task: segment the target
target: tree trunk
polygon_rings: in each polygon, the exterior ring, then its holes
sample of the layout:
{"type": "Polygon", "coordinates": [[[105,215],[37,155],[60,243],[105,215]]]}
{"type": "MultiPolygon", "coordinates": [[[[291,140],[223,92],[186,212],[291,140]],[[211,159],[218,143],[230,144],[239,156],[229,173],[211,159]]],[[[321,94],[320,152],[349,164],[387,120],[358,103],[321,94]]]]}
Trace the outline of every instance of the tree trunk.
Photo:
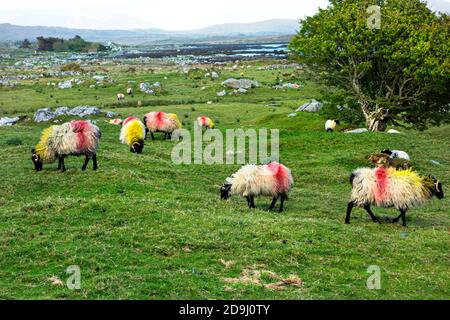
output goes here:
{"type": "Polygon", "coordinates": [[[389,110],[381,108],[379,108],[375,111],[369,113],[366,117],[366,125],[368,130],[371,131],[377,131],[377,132],[386,130],[388,121],[389,121],[389,110]]]}

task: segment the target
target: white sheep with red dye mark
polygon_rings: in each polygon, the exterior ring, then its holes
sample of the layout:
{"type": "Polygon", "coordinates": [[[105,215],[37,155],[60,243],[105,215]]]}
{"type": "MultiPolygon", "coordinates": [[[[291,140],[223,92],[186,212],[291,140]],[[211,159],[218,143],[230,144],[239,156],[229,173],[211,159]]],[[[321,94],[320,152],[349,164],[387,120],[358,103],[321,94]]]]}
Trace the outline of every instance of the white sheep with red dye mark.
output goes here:
{"type": "Polygon", "coordinates": [[[96,151],[101,135],[99,128],[90,122],[83,120],[74,120],[60,125],[54,125],[44,130],[42,134],[39,142],[32,151],[32,160],[35,166],[36,171],[41,171],[44,163],[52,163],[58,158],[58,168],[65,172],[64,158],[69,155],[74,155],[78,156],[85,155],[85,161],[83,165],[82,170],[86,169],[89,160],[92,158],[93,162],[93,170],[97,169],[96,151]]]}
{"type": "Polygon", "coordinates": [[[159,132],[164,133],[164,139],[168,137],[171,138],[171,134],[176,130],[181,128],[181,124],[176,114],[157,111],[158,112],[153,112],[147,113],[144,117],[144,122],[146,129],[146,135],[149,131],[153,140],[155,140],[154,133],[159,132]]]}
{"type": "Polygon", "coordinates": [[[226,180],[225,184],[220,188],[221,197],[224,201],[232,195],[239,195],[245,197],[249,208],[255,208],[254,196],[272,196],[273,200],[268,210],[273,209],[278,199],[280,199],[280,205],[279,212],[283,211],[284,201],[288,198],[288,194],[293,184],[293,178],[290,169],[283,165],[276,162],[272,162],[265,165],[247,165],[243,167],[226,180]]]}
{"type": "Polygon", "coordinates": [[[353,207],[363,207],[374,221],[379,223],[380,221],[371,210],[370,206],[374,205],[387,208],[393,207],[400,211],[400,215],[392,221],[396,222],[402,217],[403,226],[407,226],[405,216],[408,209],[417,207],[422,205],[434,196],[441,200],[444,196],[441,182],[435,178],[430,176],[424,177],[420,176],[415,172],[411,170],[397,170],[391,167],[387,168],[381,167],[379,168],[361,168],[354,171],[349,179],[352,186],[351,200],[348,204],[345,222],[350,224],[350,218],[353,207]]]}

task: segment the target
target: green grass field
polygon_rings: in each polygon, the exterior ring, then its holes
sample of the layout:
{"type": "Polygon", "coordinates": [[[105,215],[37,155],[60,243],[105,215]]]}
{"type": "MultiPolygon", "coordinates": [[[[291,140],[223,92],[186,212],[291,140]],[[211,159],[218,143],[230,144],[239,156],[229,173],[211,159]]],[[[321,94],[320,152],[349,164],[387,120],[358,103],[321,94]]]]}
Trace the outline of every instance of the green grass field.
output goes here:
{"type": "MultiPolygon", "coordinates": [[[[103,117],[94,118],[103,133],[98,154],[99,170],[81,172],[82,158],[70,157],[66,160],[67,173],[56,172],[57,164],[44,165],[44,172],[34,172],[30,151],[47,125],[26,121],[11,127],[0,127],[0,144],[4,153],[0,160],[0,299],[350,299],[447,299],[450,293],[449,252],[449,197],[440,201],[435,198],[425,206],[407,212],[407,228],[392,223],[374,224],[362,209],[355,209],[351,225],[344,225],[345,211],[351,188],[347,179],[353,169],[368,165],[367,156],[384,148],[406,150],[414,160],[415,168],[422,174],[432,174],[442,180],[444,188],[450,184],[450,126],[444,126],[430,129],[424,132],[409,131],[404,134],[370,133],[352,135],[339,132],[328,134],[323,131],[324,118],[317,114],[301,113],[292,119],[287,117],[294,107],[318,95],[321,88],[298,75],[296,80],[306,84],[300,91],[275,91],[268,86],[276,81],[279,71],[259,71],[254,67],[244,71],[247,76],[258,80],[263,84],[246,95],[216,98],[215,93],[221,90],[220,81],[188,79],[178,73],[127,74],[112,66],[109,75],[117,82],[98,89],[89,89],[88,84],[68,90],[54,89],[44,85],[49,79],[25,82],[16,89],[0,89],[0,102],[3,114],[28,114],[40,107],[62,105],[72,106],[90,104],[120,113],[120,117],[137,116],[156,110],[176,112],[182,121],[192,123],[198,115],[207,115],[218,120],[218,128],[280,128],[281,161],[293,170],[295,184],[283,213],[267,212],[270,198],[256,198],[256,210],[247,209],[245,200],[235,197],[228,201],[220,201],[218,191],[225,178],[237,170],[240,165],[174,165],[170,157],[175,141],[148,141],[142,155],[133,154],[119,142],[120,127],[108,124],[103,117]],[[127,98],[121,105],[115,101],[115,93],[124,91],[128,81],[162,81],[165,92],[159,96],[127,98]],[[71,290],[50,280],[55,276],[64,283],[69,276],[64,270],[71,265],[79,265],[81,272],[81,290],[71,290]],[[381,267],[381,290],[370,290],[366,287],[367,269],[371,264],[381,267]],[[301,279],[300,283],[273,288],[270,284],[294,275],[301,279]],[[135,108],[137,100],[146,101],[147,106],[135,108]],[[432,164],[430,160],[437,160],[441,165],[432,164]],[[207,106],[208,99],[216,102],[207,106]]],[[[375,213],[385,220],[398,214],[395,210],[374,208],[375,213]]],[[[223,70],[221,80],[236,74],[223,70]]]]}

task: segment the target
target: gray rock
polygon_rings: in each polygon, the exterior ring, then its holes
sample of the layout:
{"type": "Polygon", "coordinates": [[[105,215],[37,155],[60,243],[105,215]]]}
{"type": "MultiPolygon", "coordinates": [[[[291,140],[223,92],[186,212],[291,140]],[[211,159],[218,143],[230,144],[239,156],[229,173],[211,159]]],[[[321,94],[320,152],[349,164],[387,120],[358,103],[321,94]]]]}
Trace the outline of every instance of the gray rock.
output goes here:
{"type": "Polygon", "coordinates": [[[90,115],[96,115],[100,113],[101,113],[101,111],[98,107],[94,106],[79,106],[70,110],[67,114],[69,115],[83,117],[90,115]]]}
{"type": "Polygon", "coordinates": [[[72,88],[72,81],[70,80],[66,80],[68,81],[60,82],[58,84],[59,89],[68,89],[72,88]]]}
{"type": "Polygon", "coordinates": [[[54,113],[55,113],[55,116],[67,115],[70,109],[71,108],[65,107],[60,107],[56,109],[54,113]]]}
{"type": "Polygon", "coordinates": [[[2,117],[4,118],[0,118],[0,126],[10,126],[15,124],[19,121],[19,117],[10,118],[8,117],[2,117]]]}
{"type": "Polygon", "coordinates": [[[212,73],[211,71],[211,77],[212,79],[216,79],[219,78],[219,74],[218,73],[213,71],[212,73]]]}
{"type": "Polygon", "coordinates": [[[289,117],[296,117],[297,115],[297,113],[292,113],[287,116],[289,117]]]}
{"type": "Polygon", "coordinates": [[[361,128],[357,129],[344,132],[346,133],[364,133],[369,131],[365,128],[361,128]]]}
{"type": "Polygon", "coordinates": [[[387,132],[387,133],[392,134],[399,134],[402,133],[394,129],[389,129],[387,132]]]}
{"type": "MultiPolygon", "coordinates": [[[[147,82],[142,82],[144,83],[140,83],[139,87],[142,93],[143,92],[149,94],[155,94],[155,91],[153,90],[151,85],[147,82]]],[[[161,85],[158,82],[159,86],[161,85]]]]}
{"type": "Polygon", "coordinates": [[[442,166],[440,165],[443,165],[439,162],[435,160],[430,160],[430,162],[436,165],[442,166]]]}
{"type": "Polygon", "coordinates": [[[56,113],[52,112],[50,108],[41,108],[36,111],[34,115],[34,121],[37,122],[43,122],[48,121],[56,117],[56,113]]]}
{"type": "Polygon", "coordinates": [[[259,84],[257,81],[246,79],[238,79],[230,78],[221,83],[223,84],[222,85],[228,88],[237,89],[247,89],[254,88],[259,86],[259,84]]]}
{"type": "Polygon", "coordinates": [[[302,111],[311,112],[315,113],[320,111],[323,106],[323,104],[314,99],[313,99],[308,103],[306,103],[298,108],[296,111],[297,112],[302,111]]]}
{"type": "Polygon", "coordinates": [[[114,112],[109,111],[105,113],[105,116],[109,118],[112,118],[117,116],[118,114],[114,112]]]}
{"type": "Polygon", "coordinates": [[[226,90],[222,90],[224,91],[221,91],[216,94],[218,97],[222,97],[226,95],[227,94],[226,90]]]}

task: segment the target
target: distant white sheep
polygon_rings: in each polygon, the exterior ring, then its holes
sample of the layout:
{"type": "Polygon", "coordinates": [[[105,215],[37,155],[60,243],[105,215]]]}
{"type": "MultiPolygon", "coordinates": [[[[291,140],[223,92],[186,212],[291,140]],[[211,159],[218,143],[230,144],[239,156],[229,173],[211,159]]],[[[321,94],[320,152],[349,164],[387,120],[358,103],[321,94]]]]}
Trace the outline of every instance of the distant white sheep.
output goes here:
{"type": "Polygon", "coordinates": [[[125,95],[121,93],[118,93],[117,96],[117,100],[120,100],[118,101],[123,100],[125,99],[125,95]]]}
{"type": "Polygon", "coordinates": [[[410,157],[406,152],[398,150],[394,150],[384,149],[386,150],[382,150],[381,153],[389,155],[392,159],[396,159],[397,158],[401,159],[410,160],[410,157]]]}
{"type": "Polygon", "coordinates": [[[328,132],[333,132],[336,127],[336,126],[340,125],[340,121],[335,119],[336,120],[327,120],[325,124],[325,130],[328,132]]]}

